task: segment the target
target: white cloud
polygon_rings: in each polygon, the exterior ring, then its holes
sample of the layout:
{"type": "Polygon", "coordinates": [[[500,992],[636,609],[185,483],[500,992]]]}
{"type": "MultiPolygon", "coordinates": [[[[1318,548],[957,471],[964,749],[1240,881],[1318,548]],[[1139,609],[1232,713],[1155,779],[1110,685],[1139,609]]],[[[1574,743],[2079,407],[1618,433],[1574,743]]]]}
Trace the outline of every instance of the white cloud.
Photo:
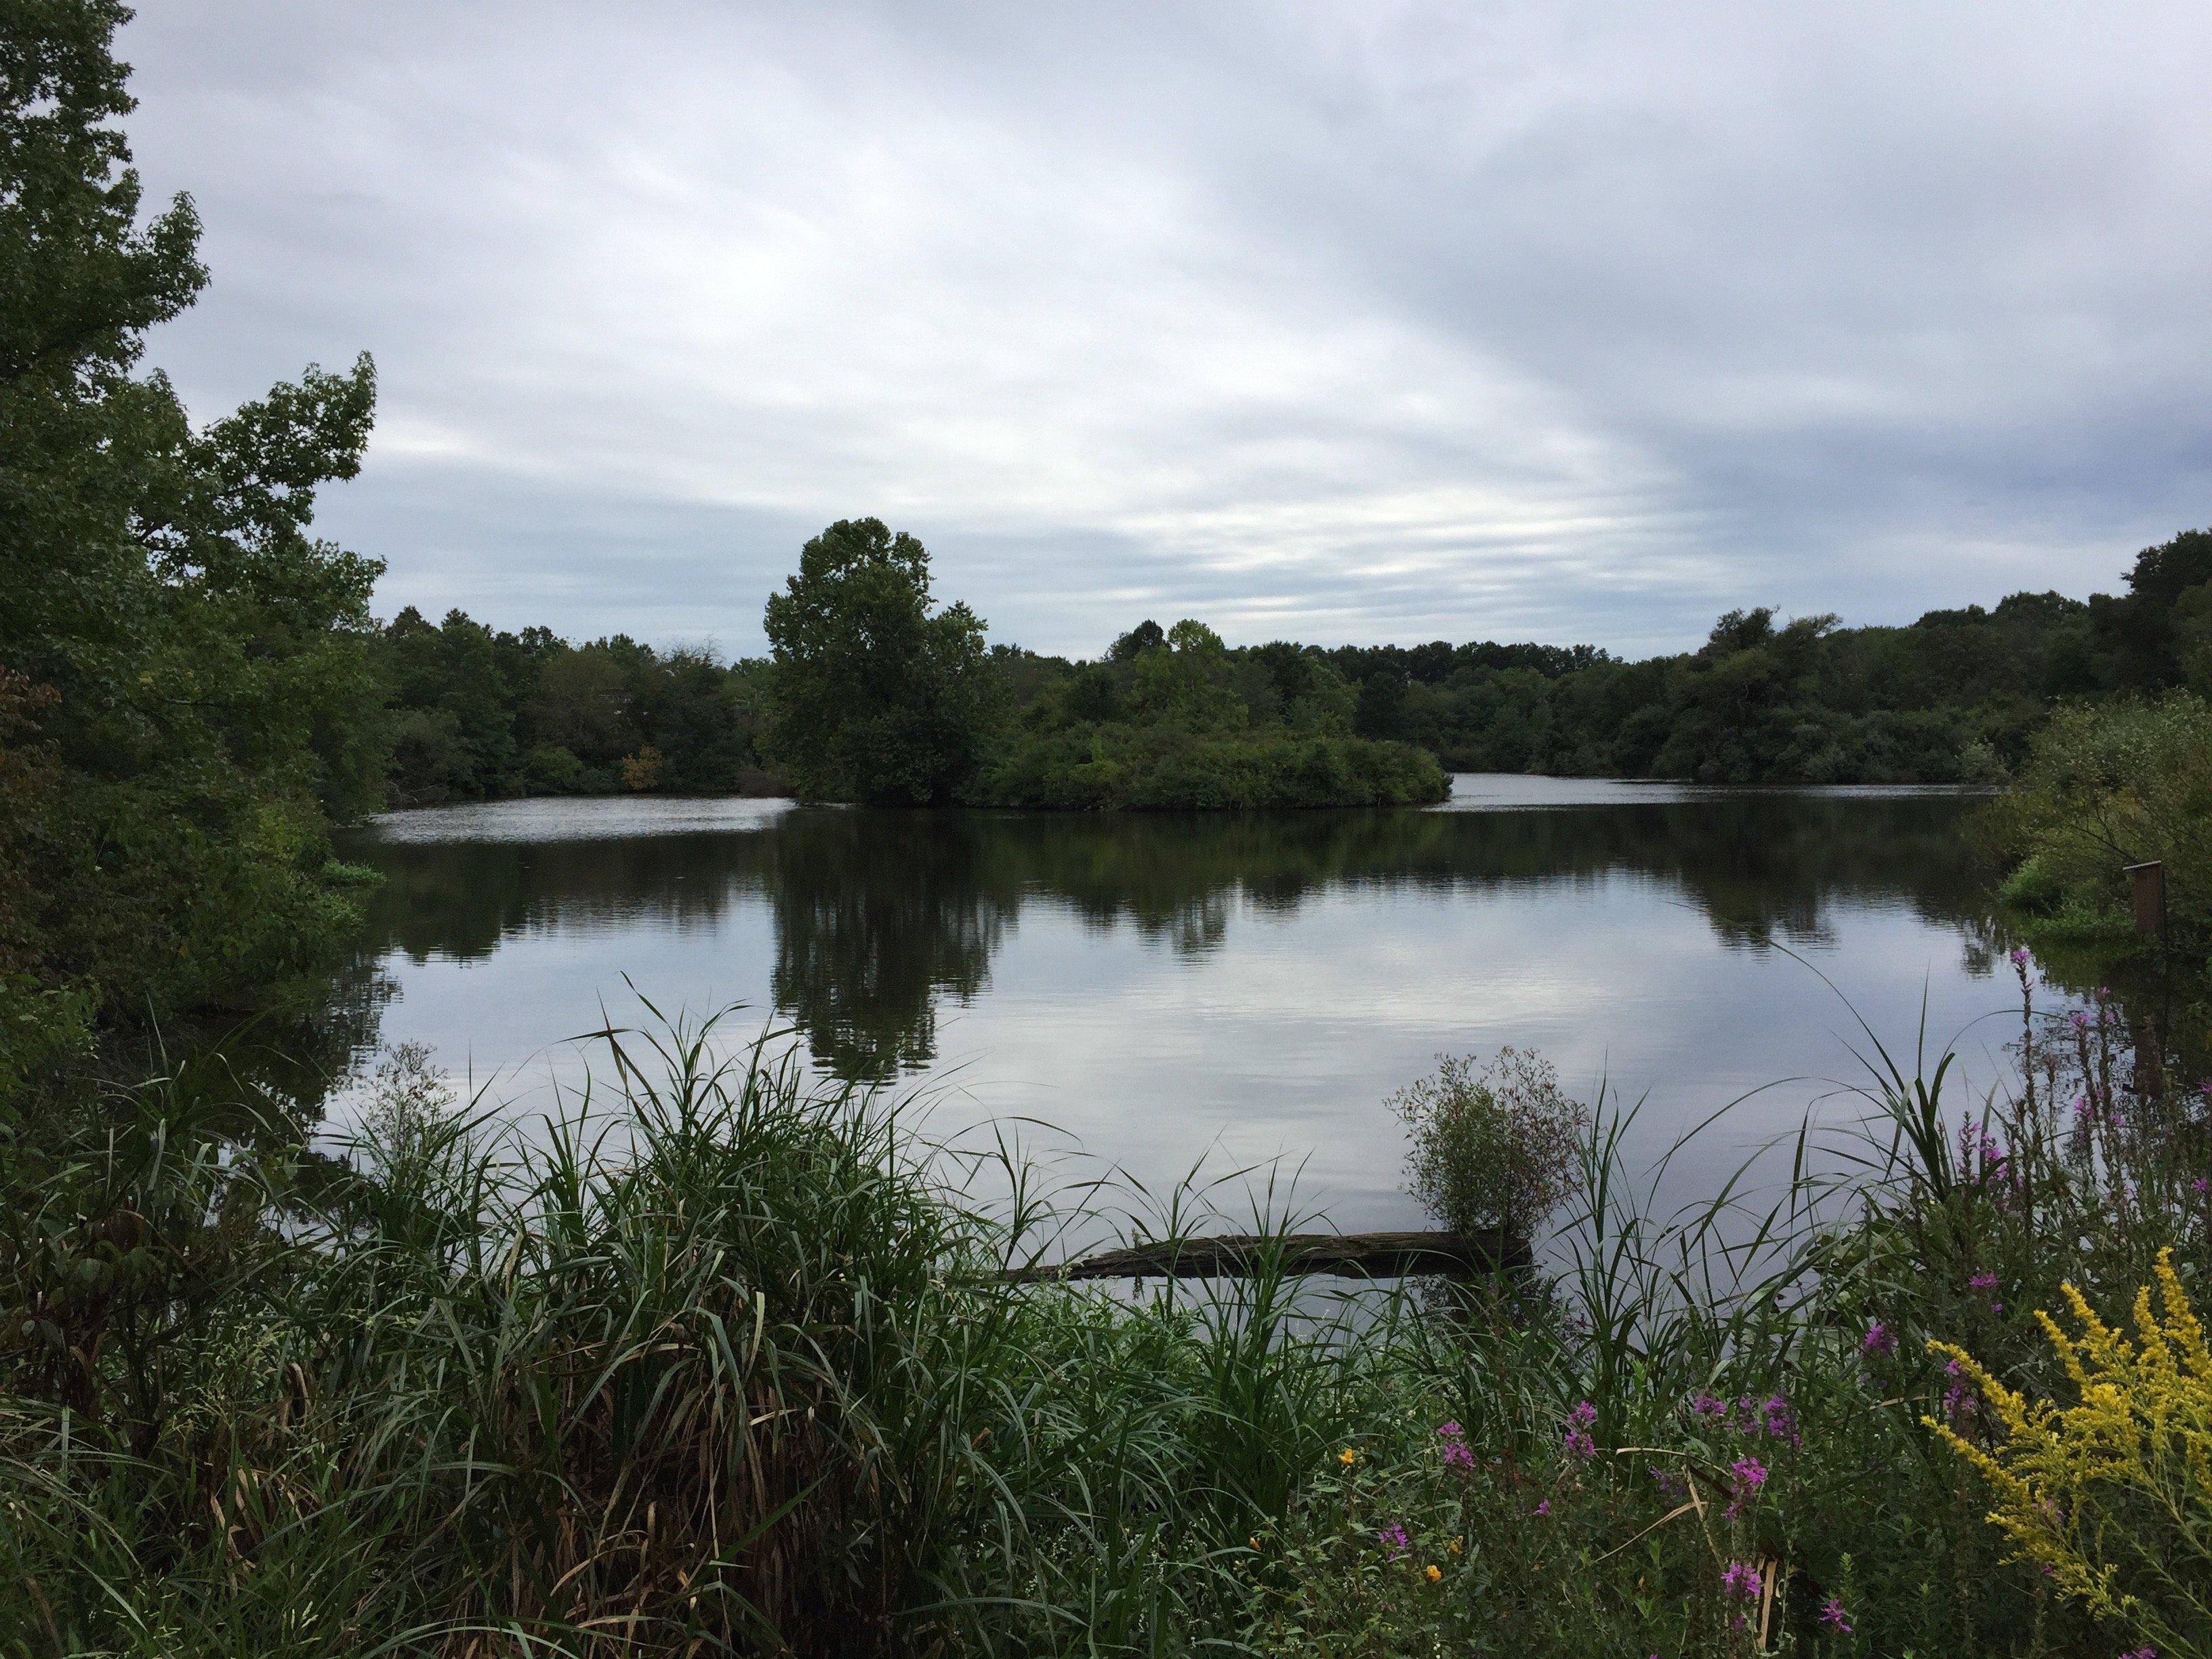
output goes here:
{"type": "Polygon", "coordinates": [[[234,1],[149,9],[125,34],[143,106],[131,129],[150,185],[199,197],[215,287],[155,348],[199,407],[216,410],[313,359],[378,354],[382,434],[364,479],[328,497],[325,527],[391,562],[388,603],[465,604],[501,623],[757,640],[757,605],[811,526],[874,511],[926,533],[945,592],[974,596],[1001,638],[1091,650],[1145,611],[1205,606],[1233,637],[1419,638],[1515,633],[1642,648],[1687,643],[1724,605],[1757,599],[1884,621],[2023,586],[2108,586],[2133,547],[2206,517],[2208,319],[2212,134],[2197,117],[2212,25],[2199,8],[1920,10],[1397,6],[1099,10],[1054,8],[367,7],[234,1]]]}

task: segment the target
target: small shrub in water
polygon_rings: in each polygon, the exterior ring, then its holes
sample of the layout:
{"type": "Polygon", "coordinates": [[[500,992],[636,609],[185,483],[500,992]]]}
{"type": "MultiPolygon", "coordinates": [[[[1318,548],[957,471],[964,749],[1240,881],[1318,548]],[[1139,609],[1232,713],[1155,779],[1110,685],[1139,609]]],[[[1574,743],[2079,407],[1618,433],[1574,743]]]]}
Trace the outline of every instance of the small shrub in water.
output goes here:
{"type": "Polygon", "coordinates": [[[1408,1191],[1433,1218],[1453,1231],[1468,1233],[1494,1225],[1526,1234],[1541,1224],[1566,1196],[1589,1114],[1586,1108],[1561,1091],[1554,1068],[1539,1054],[1508,1047],[1485,1067],[1465,1057],[1441,1056],[1438,1072],[1393,1095],[1389,1103],[1412,1129],[1414,1143],[1407,1158],[1408,1191]]]}

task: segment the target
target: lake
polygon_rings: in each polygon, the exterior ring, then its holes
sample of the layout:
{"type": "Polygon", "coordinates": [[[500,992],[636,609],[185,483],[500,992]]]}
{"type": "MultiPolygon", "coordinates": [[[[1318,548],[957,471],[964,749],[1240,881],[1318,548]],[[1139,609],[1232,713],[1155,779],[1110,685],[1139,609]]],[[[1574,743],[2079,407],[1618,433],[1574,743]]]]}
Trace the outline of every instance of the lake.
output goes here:
{"type": "Polygon", "coordinates": [[[787,1025],[818,1072],[918,1093],[937,1134],[998,1121],[1036,1150],[1073,1149],[1159,1188],[1187,1172],[1285,1158],[1298,1167],[1297,1195],[1346,1228],[1416,1224],[1399,1187],[1404,1139],[1383,1099],[1449,1054],[1534,1047],[1583,1097],[1643,1098],[1635,1144],[1650,1156],[1682,1127],[1752,1091],[1681,1166],[1712,1181],[1748,1146],[1793,1128],[1806,1113],[1858,1109],[1837,1087],[1863,1079],[1852,1011],[1908,1056],[1923,1014],[1932,1042],[1959,1042],[1972,1076],[1994,1077],[2018,993],[1987,929],[1987,878],[1966,832],[1974,798],[1915,790],[1719,791],[1660,785],[1467,775],[1439,809],[1239,815],[1115,816],[873,811],[738,799],[535,800],[391,813],[348,839],[343,851],[383,874],[352,995],[383,1043],[423,1042],[449,1071],[529,1111],[581,1064],[563,1039],[640,1013],[625,977],[665,1010],[750,1005],[732,1034],[787,1025]]]}

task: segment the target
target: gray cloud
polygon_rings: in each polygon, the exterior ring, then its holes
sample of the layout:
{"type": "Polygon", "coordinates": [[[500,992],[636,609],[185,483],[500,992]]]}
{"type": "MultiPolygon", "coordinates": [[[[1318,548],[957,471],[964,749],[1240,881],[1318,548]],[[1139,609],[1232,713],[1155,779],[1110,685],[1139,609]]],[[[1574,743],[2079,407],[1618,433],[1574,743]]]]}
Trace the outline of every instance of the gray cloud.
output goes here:
{"type": "Polygon", "coordinates": [[[1089,652],[1141,614],[1204,614],[1234,640],[1528,636],[1650,650],[1692,642],[1719,608],[1750,600],[1886,621],[2024,586],[2110,587],[2133,548],[2209,518],[2212,131],[2198,113],[2212,32],[2203,8],[1612,7],[370,6],[225,2],[153,6],[124,35],[143,105],[132,132],[149,185],[199,199],[215,286],[152,351],[210,413],[298,368],[372,349],[383,374],[380,436],[364,478],[327,496],[324,528],[390,563],[382,603],[757,649],[759,605],[813,527],[871,511],[915,530],[1000,639],[1089,652]]]}

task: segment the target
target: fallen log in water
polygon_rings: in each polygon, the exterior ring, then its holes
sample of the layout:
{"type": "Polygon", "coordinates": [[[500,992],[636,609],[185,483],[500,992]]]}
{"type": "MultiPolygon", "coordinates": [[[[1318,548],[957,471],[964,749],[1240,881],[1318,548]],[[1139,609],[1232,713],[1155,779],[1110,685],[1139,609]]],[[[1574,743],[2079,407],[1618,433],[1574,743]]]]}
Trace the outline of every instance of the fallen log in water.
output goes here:
{"type": "Polygon", "coordinates": [[[1262,1236],[1238,1235],[1174,1239],[1117,1249],[1067,1262],[1010,1270],[1005,1276],[1017,1282],[1110,1278],[1246,1277],[1272,1261],[1279,1260],[1283,1273],[1297,1274],[1324,1273],[1370,1278],[1434,1275],[1459,1279],[1531,1264],[1528,1241],[1498,1230],[1487,1230],[1476,1235],[1431,1231],[1262,1236]]]}

